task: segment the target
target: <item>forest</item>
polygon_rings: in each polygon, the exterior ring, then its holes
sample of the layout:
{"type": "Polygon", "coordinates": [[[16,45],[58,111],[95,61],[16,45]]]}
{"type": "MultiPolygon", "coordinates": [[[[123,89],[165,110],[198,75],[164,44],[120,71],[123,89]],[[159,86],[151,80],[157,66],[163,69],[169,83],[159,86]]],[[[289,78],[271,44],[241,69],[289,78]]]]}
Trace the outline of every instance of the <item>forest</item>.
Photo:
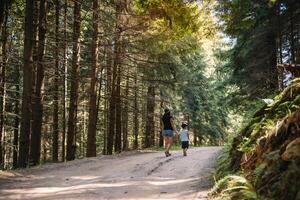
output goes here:
{"type": "MultiPolygon", "coordinates": [[[[221,146],[223,150],[218,160],[215,175],[215,185],[209,194],[212,199],[300,199],[299,183],[300,167],[300,112],[300,2],[296,0],[90,0],[0,0],[0,170],[12,170],[37,166],[49,163],[58,163],[107,155],[118,155],[129,151],[162,149],[164,145],[161,119],[165,108],[171,109],[175,126],[179,130],[182,122],[187,121],[191,135],[190,143],[194,148],[202,146],[221,146]]],[[[180,141],[175,137],[175,147],[180,141]]]]}
{"type": "Polygon", "coordinates": [[[111,154],[130,149],[146,148],[164,145],[160,129],[160,117],[164,108],[170,107],[177,117],[178,122],[183,119],[188,120],[195,131],[194,144],[216,144],[224,137],[225,112],[215,105],[219,103],[212,91],[215,86],[206,74],[207,61],[203,58],[213,47],[203,50],[202,44],[204,40],[215,41],[217,37],[213,19],[209,17],[212,13],[210,2],[205,2],[201,9],[194,3],[155,1],[151,2],[143,1],[53,1],[3,1],[1,9],[1,109],[0,128],[1,141],[0,164],[4,168],[32,166],[40,163],[63,161],[83,157],[93,157],[100,154],[111,154]],[[205,129],[205,133],[200,133],[205,129]]]}

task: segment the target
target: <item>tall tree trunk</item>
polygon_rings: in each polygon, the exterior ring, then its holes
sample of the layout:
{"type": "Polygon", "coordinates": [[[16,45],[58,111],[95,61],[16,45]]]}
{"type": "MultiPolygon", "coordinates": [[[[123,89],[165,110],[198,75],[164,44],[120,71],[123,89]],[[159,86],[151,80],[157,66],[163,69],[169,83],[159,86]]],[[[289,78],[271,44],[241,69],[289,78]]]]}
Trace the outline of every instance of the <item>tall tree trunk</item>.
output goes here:
{"type": "MultiPolygon", "coordinates": [[[[279,91],[282,91],[284,89],[284,85],[283,80],[284,82],[284,70],[281,68],[277,68],[278,74],[278,85],[279,91]]],[[[279,51],[279,59],[278,59],[281,64],[283,63],[282,44],[282,37],[283,36],[279,35],[278,45],[279,51]]]]}
{"type": "Polygon", "coordinates": [[[32,77],[32,92],[31,113],[31,128],[32,126],[33,118],[35,107],[35,94],[36,80],[37,82],[36,76],[38,60],[38,52],[39,30],[39,22],[40,14],[39,16],[40,10],[40,0],[35,0],[34,4],[33,19],[33,36],[34,40],[33,47],[33,58],[32,77]]]}
{"type": "Polygon", "coordinates": [[[0,35],[1,40],[0,45],[0,75],[1,73],[0,80],[0,169],[4,167],[4,154],[2,142],[4,138],[4,116],[5,110],[6,82],[6,74],[7,54],[7,47],[6,49],[7,43],[7,37],[8,37],[7,33],[7,29],[8,9],[8,4],[7,2],[2,4],[3,8],[0,8],[2,10],[0,15],[1,19],[0,24],[0,29],[1,37],[0,35]]]}
{"type": "MultiPolygon", "coordinates": [[[[98,92],[97,102],[96,107],[96,118],[97,122],[100,121],[101,118],[98,119],[100,106],[101,98],[102,98],[101,93],[102,89],[103,73],[104,69],[105,68],[101,67],[100,74],[100,79],[98,83],[99,83],[98,92]]],[[[105,140],[103,145],[104,147],[105,145],[105,140]]],[[[102,125],[105,125],[105,121],[104,124],[102,125]]],[[[96,126],[97,128],[97,123],[96,126]]]]}
{"type": "Polygon", "coordinates": [[[89,93],[90,91],[89,108],[88,133],[87,142],[87,157],[95,157],[96,155],[96,134],[97,126],[96,128],[97,122],[97,92],[96,87],[98,71],[98,44],[99,22],[99,0],[94,0],[93,3],[93,37],[91,43],[92,67],[91,65],[90,77],[91,79],[89,93]]]}
{"type": "Polygon", "coordinates": [[[43,100],[44,96],[43,92],[44,82],[44,58],[46,38],[47,4],[47,0],[41,0],[40,3],[39,29],[38,55],[37,61],[38,61],[37,65],[37,69],[35,89],[35,95],[34,99],[35,99],[33,114],[33,125],[31,138],[30,149],[30,160],[34,166],[40,162],[41,142],[41,132],[42,128],[43,110],[43,100]]]}
{"type": "Polygon", "coordinates": [[[115,152],[120,153],[122,149],[122,131],[121,126],[122,122],[121,115],[122,117],[121,100],[121,68],[119,64],[117,75],[116,90],[116,127],[115,144],[115,152]]]}
{"type": "Polygon", "coordinates": [[[294,19],[294,8],[292,4],[289,9],[290,9],[289,14],[290,12],[289,22],[290,20],[290,47],[291,59],[291,63],[295,63],[296,58],[295,54],[296,50],[295,45],[295,31],[294,22],[295,24],[294,19]]]}
{"type": "Polygon", "coordinates": [[[57,0],[55,2],[55,19],[56,23],[55,28],[55,68],[54,87],[54,93],[53,98],[54,102],[53,106],[53,126],[52,145],[52,161],[57,162],[58,160],[58,147],[59,127],[59,121],[58,123],[59,117],[59,68],[59,26],[60,6],[60,2],[61,1],[57,0]]]}
{"type": "Polygon", "coordinates": [[[122,46],[121,36],[122,32],[122,23],[121,25],[122,18],[123,4],[122,0],[118,0],[116,3],[116,20],[117,18],[116,25],[115,46],[115,59],[114,64],[117,71],[115,88],[116,88],[115,94],[116,98],[116,123],[115,144],[115,152],[121,152],[122,148],[122,131],[121,127],[122,123],[121,118],[122,114],[121,101],[121,86],[122,64],[121,58],[122,46]]]}
{"type": "Polygon", "coordinates": [[[268,80],[269,84],[268,85],[270,89],[277,90],[279,89],[278,82],[278,72],[276,66],[277,68],[277,56],[276,41],[277,37],[276,28],[277,24],[276,18],[273,17],[276,16],[276,7],[275,5],[272,9],[271,16],[270,14],[271,20],[270,18],[271,23],[271,27],[267,34],[267,41],[269,52],[270,53],[269,56],[267,64],[269,72],[269,76],[268,80]]]}
{"type": "Polygon", "coordinates": [[[67,11],[68,5],[67,0],[65,0],[64,9],[64,32],[63,51],[63,68],[64,72],[63,79],[63,95],[62,99],[63,109],[63,117],[62,122],[63,126],[62,137],[61,146],[62,144],[62,160],[64,163],[66,154],[65,147],[66,129],[66,107],[67,99],[66,101],[67,93],[67,71],[68,73],[67,66],[67,11]]]}
{"type": "Polygon", "coordinates": [[[30,141],[30,127],[31,105],[32,81],[33,54],[33,37],[34,33],[33,28],[33,16],[34,6],[35,0],[26,0],[25,17],[25,25],[24,48],[24,53],[23,57],[24,61],[23,74],[23,83],[22,106],[22,110],[21,119],[22,117],[21,127],[19,147],[19,154],[18,167],[26,167],[28,164],[29,147],[30,141]]]}
{"type": "Polygon", "coordinates": [[[18,156],[18,146],[19,128],[19,109],[20,87],[19,85],[20,81],[20,70],[18,64],[15,68],[15,72],[14,72],[17,83],[16,81],[15,91],[16,90],[14,110],[15,117],[14,120],[14,129],[13,146],[13,168],[17,168],[18,156]]]}
{"type": "Polygon", "coordinates": [[[133,116],[133,120],[134,128],[133,126],[134,137],[134,141],[133,148],[136,149],[138,148],[138,142],[139,126],[139,114],[138,97],[138,90],[137,73],[137,68],[135,73],[134,80],[134,107],[133,116]]]}
{"type": "Polygon", "coordinates": [[[113,133],[114,135],[114,131],[112,132],[110,127],[111,125],[110,113],[112,112],[110,104],[112,100],[112,57],[112,53],[113,53],[111,44],[108,39],[108,41],[106,47],[107,48],[106,69],[107,82],[106,85],[106,103],[107,107],[106,118],[107,123],[106,126],[107,126],[106,135],[104,139],[105,141],[106,146],[104,149],[104,154],[109,154],[108,151],[108,150],[112,152],[113,144],[113,138],[114,136],[110,134],[113,133]]]}
{"type": "MultiPolygon", "coordinates": [[[[159,138],[159,147],[163,147],[164,143],[164,140],[162,130],[163,123],[161,119],[162,119],[163,115],[164,114],[160,114],[160,123],[159,138]]],[[[160,90],[160,111],[161,113],[164,109],[164,103],[162,95],[162,93],[160,90]]]]}
{"type": "Polygon", "coordinates": [[[123,132],[122,130],[123,136],[123,150],[127,150],[128,148],[128,106],[129,100],[128,102],[129,92],[129,74],[130,68],[128,68],[127,76],[126,81],[125,98],[124,96],[123,104],[124,106],[122,114],[122,120],[123,124],[122,126],[123,132]]]}
{"type": "Polygon", "coordinates": [[[147,115],[146,120],[145,145],[146,148],[150,147],[153,145],[154,137],[154,119],[155,101],[155,86],[152,84],[151,83],[148,87],[147,96],[147,109],[146,111],[147,115]]]}
{"type": "Polygon", "coordinates": [[[67,137],[67,152],[66,159],[69,160],[75,160],[76,144],[75,140],[76,136],[76,127],[77,113],[76,115],[78,104],[78,89],[79,73],[80,51],[80,36],[81,20],[81,16],[80,12],[81,8],[81,0],[78,0],[74,2],[74,16],[73,39],[73,57],[71,73],[70,99],[69,108],[68,128],[67,137]]]}
{"type": "MultiPolygon", "coordinates": [[[[280,13],[280,3],[277,3],[275,4],[276,8],[276,20],[278,25],[277,26],[276,31],[277,37],[276,44],[276,48],[278,53],[277,54],[277,63],[283,63],[282,46],[282,36],[281,29],[282,29],[280,13]]],[[[282,91],[284,88],[283,82],[284,78],[284,76],[283,74],[284,70],[280,68],[277,67],[278,77],[278,87],[279,91],[282,91]]]]}
{"type": "Polygon", "coordinates": [[[115,130],[116,112],[116,79],[117,69],[117,65],[114,64],[113,67],[112,76],[112,80],[110,96],[109,105],[109,130],[107,138],[107,154],[110,155],[112,154],[113,150],[113,142],[115,134],[115,130]]]}
{"type": "Polygon", "coordinates": [[[194,141],[194,146],[197,146],[197,133],[195,128],[194,130],[194,134],[193,141],[194,139],[193,143],[194,141]]]}

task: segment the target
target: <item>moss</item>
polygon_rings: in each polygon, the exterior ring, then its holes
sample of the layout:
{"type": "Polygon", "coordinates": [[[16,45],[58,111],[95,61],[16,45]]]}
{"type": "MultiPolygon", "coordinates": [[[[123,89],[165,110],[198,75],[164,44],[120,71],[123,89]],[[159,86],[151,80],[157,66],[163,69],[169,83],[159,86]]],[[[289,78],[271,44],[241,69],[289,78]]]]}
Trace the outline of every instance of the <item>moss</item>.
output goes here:
{"type": "Polygon", "coordinates": [[[300,186],[300,181],[299,183],[300,177],[300,159],[291,162],[286,170],[282,173],[280,181],[279,180],[277,184],[274,184],[272,193],[272,197],[275,199],[282,200],[293,199],[297,200],[297,197],[299,200],[300,186]]]}
{"type": "MultiPolygon", "coordinates": [[[[227,172],[237,172],[244,169],[250,182],[254,187],[256,192],[265,199],[274,199],[278,200],[295,199],[300,199],[300,158],[292,161],[285,161],[281,159],[281,155],[284,151],[288,142],[296,137],[300,137],[300,115],[299,111],[300,105],[300,78],[297,79],[279,95],[275,97],[275,102],[271,105],[265,106],[255,113],[249,124],[233,140],[230,150],[226,156],[226,160],[231,162],[221,163],[227,168],[227,172]],[[242,157],[246,154],[252,156],[251,159],[242,162],[242,157]],[[258,141],[263,138],[263,142],[258,141]],[[294,129],[289,128],[294,126],[294,129]]],[[[240,194],[237,192],[231,195],[230,199],[234,199],[234,195],[240,194]]],[[[224,177],[229,173],[223,173],[224,177]]]]}
{"type": "Polygon", "coordinates": [[[256,186],[261,184],[261,178],[265,171],[267,167],[267,163],[262,163],[256,167],[253,173],[254,174],[253,177],[253,182],[255,186],[256,188],[256,186]]]}
{"type": "Polygon", "coordinates": [[[300,105],[300,95],[296,96],[296,97],[293,101],[293,105],[300,105]]]}

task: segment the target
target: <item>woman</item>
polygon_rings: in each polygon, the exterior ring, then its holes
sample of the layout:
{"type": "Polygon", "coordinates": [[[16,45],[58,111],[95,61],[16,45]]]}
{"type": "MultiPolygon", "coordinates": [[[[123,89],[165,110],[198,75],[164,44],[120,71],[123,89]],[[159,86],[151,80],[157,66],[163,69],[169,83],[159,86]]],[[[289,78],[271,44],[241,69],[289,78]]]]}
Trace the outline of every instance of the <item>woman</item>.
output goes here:
{"type": "Polygon", "coordinates": [[[165,142],[165,146],[166,150],[165,153],[166,157],[171,156],[171,153],[170,155],[169,151],[172,145],[173,141],[174,131],[178,134],[178,133],[175,127],[173,122],[173,118],[171,114],[169,109],[165,109],[164,112],[164,116],[163,114],[161,121],[162,119],[162,131],[164,138],[165,142]]]}

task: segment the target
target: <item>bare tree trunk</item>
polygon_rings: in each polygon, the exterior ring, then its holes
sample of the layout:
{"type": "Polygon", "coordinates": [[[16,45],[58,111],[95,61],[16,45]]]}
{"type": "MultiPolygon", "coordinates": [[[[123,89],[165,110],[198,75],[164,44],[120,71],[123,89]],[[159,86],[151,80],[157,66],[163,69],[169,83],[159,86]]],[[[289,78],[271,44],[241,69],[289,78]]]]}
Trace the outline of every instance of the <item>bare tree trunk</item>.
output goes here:
{"type": "Polygon", "coordinates": [[[121,67],[119,64],[117,75],[116,92],[116,128],[115,145],[115,152],[120,153],[122,149],[122,140],[121,142],[122,136],[122,128],[121,126],[122,122],[121,115],[122,117],[121,100],[121,85],[120,87],[121,81],[121,67]]]}
{"type": "Polygon", "coordinates": [[[154,141],[154,133],[155,135],[154,128],[154,119],[155,101],[155,86],[152,84],[151,83],[148,87],[147,96],[147,106],[146,115],[147,113],[146,122],[145,143],[145,147],[147,148],[152,146],[154,141]]]}
{"type": "MultiPolygon", "coordinates": [[[[277,37],[276,44],[276,48],[278,53],[277,54],[277,63],[283,63],[282,50],[282,35],[281,31],[282,27],[281,28],[280,13],[280,3],[275,3],[276,11],[276,20],[278,24],[276,30],[277,37]]],[[[283,69],[277,67],[278,77],[278,87],[279,91],[282,91],[284,88],[283,82],[284,78],[283,71],[284,73],[283,69]]]]}
{"type": "MultiPolygon", "coordinates": [[[[101,119],[98,119],[100,106],[101,98],[102,98],[101,95],[102,88],[103,74],[104,69],[102,66],[100,72],[100,77],[98,90],[98,94],[96,108],[96,121],[97,122],[101,119]]],[[[104,124],[102,125],[105,125],[105,121],[104,119],[104,124]]],[[[105,143],[104,144],[103,146],[105,147],[105,143]]],[[[97,123],[96,123],[96,127],[97,127],[97,123]]],[[[103,141],[105,142],[105,140],[103,141]]],[[[96,140],[97,142],[97,139],[96,140]]]]}
{"type": "Polygon", "coordinates": [[[55,2],[55,19],[56,23],[55,28],[55,68],[54,87],[54,93],[53,98],[54,102],[53,107],[53,126],[52,145],[52,161],[57,162],[58,160],[58,147],[59,127],[59,121],[58,123],[59,117],[59,68],[59,24],[60,6],[60,2],[61,1],[57,0],[55,2]]]}
{"type": "Polygon", "coordinates": [[[90,87],[89,92],[90,90],[89,109],[88,131],[87,146],[87,157],[95,157],[96,155],[96,134],[97,126],[96,128],[97,122],[97,92],[96,87],[98,71],[98,44],[99,22],[99,0],[94,0],[93,3],[93,37],[91,42],[92,42],[91,46],[92,64],[90,74],[91,81],[90,83],[90,87]]]}
{"type": "Polygon", "coordinates": [[[74,16],[73,43],[74,41],[73,48],[73,59],[71,73],[71,81],[69,111],[68,127],[67,138],[67,153],[66,158],[69,162],[69,160],[73,160],[75,159],[76,147],[76,125],[77,115],[76,113],[78,105],[78,89],[79,73],[80,51],[80,36],[81,20],[81,16],[80,12],[81,8],[81,0],[78,0],[74,2],[74,16]]]}
{"type": "Polygon", "coordinates": [[[20,87],[19,85],[20,81],[20,71],[18,64],[15,68],[16,84],[16,88],[15,86],[16,91],[14,107],[14,112],[15,116],[14,121],[14,129],[13,146],[13,168],[17,168],[18,156],[18,146],[19,128],[19,110],[21,109],[19,109],[20,87]]]}
{"type": "Polygon", "coordinates": [[[38,55],[37,72],[36,77],[35,100],[33,114],[33,125],[31,138],[30,149],[30,160],[34,166],[40,162],[41,143],[41,134],[43,114],[43,102],[44,94],[43,90],[44,84],[44,58],[46,38],[46,31],[47,9],[47,0],[41,0],[40,5],[39,28],[39,32],[38,55]]]}
{"type": "Polygon", "coordinates": [[[195,128],[194,130],[194,139],[193,137],[194,141],[194,146],[197,146],[198,144],[198,143],[197,136],[198,138],[197,134],[198,134],[195,128]]]}
{"type": "Polygon", "coordinates": [[[108,40],[107,45],[107,50],[106,69],[107,67],[106,74],[107,78],[106,89],[106,102],[107,106],[106,119],[107,122],[106,127],[107,125],[106,137],[104,138],[106,146],[104,150],[104,154],[109,154],[108,151],[109,150],[113,151],[112,150],[113,146],[113,135],[109,135],[112,133],[110,128],[111,124],[110,118],[111,108],[110,104],[112,96],[112,58],[111,56],[113,52],[112,51],[112,46],[110,42],[108,40]]]}
{"type": "Polygon", "coordinates": [[[0,44],[0,74],[1,72],[0,81],[0,169],[4,167],[4,154],[2,142],[4,139],[4,118],[5,106],[6,86],[6,75],[7,55],[7,47],[6,49],[7,43],[7,37],[8,37],[7,33],[7,29],[8,9],[8,4],[6,1],[3,6],[2,11],[3,11],[0,16],[2,18],[0,22],[0,31],[1,35],[0,37],[2,42],[0,44]]]}
{"type": "Polygon", "coordinates": [[[137,68],[136,70],[134,80],[134,106],[133,119],[134,129],[133,127],[134,137],[134,141],[133,148],[136,149],[138,148],[138,142],[139,126],[139,115],[138,98],[138,91],[137,74],[137,68]]]}
{"type": "MultiPolygon", "coordinates": [[[[276,28],[277,24],[276,20],[272,19],[270,19],[271,21],[272,27],[267,34],[267,41],[268,47],[270,54],[267,65],[268,66],[269,74],[269,88],[275,90],[275,91],[279,89],[278,86],[278,72],[276,68],[277,64],[277,56],[276,41],[277,37],[276,28]]],[[[272,13],[271,17],[276,16],[276,7],[272,8],[272,13]]]]}
{"type": "MultiPolygon", "coordinates": [[[[284,75],[283,74],[284,70],[281,68],[277,68],[278,72],[278,85],[279,91],[282,91],[284,89],[284,85],[283,83],[284,79],[284,75]]],[[[279,57],[280,61],[279,61],[282,65],[283,61],[282,48],[282,37],[280,34],[279,39],[279,57]]]]}
{"type": "Polygon", "coordinates": [[[124,96],[123,104],[124,106],[122,114],[122,120],[123,124],[122,126],[123,132],[122,130],[123,136],[123,150],[127,150],[128,148],[128,106],[129,100],[128,102],[129,90],[129,67],[128,69],[126,81],[125,98],[124,96]]]}
{"type": "Polygon", "coordinates": [[[64,33],[63,52],[64,52],[63,59],[63,68],[64,72],[63,79],[63,95],[62,99],[63,109],[63,121],[62,119],[63,126],[62,139],[61,143],[62,147],[62,160],[64,163],[66,153],[65,149],[66,127],[66,107],[67,99],[66,101],[67,93],[67,71],[68,73],[67,66],[67,6],[68,8],[67,0],[65,0],[64,9],[64,33]]]}
{"type": "MultiPolygon", "coordinates": [[[[163,124],[161,118],[162,120],[163,114],[161,113],[160,116],[160,123],[159,138],[159,147],[163,147],[164,143],[163,133],[162,132],[162,128],[163,124]]],[[[160,90],[160,112],[161,112],[164,110],[164,102],[162,98],[162,94],[160,90]]]]}
{"type": "Polygon", "coordinates": [[[121,25],[122,19],[123,4],[122,0],[118,0],[116,3],[116,20],[117,18],[116,25],[115,46],[115,60],[114,64],[117,71],[116,83],[115,88],[116,86],[116,93],[115,91],[116,97],[116,123],[115,144],[115,152],[116,152],[120,153],[122,149],[122,123],[121,118],[122,114],[121,99],[121,87],[122,65],[121,57],[122,49],[122,43],[121,39],[122,29],[122,23],[121,25]]]}
{"type": "Polygon", "coordinates": [[[30,141],[30,127],[31,105],[32,81],[33,54],[33,34],[34,36],[33,27],[33,22],[34,0],[26,0],[25,17],[25,25],[24,48],[24,56],[23,79],[23,83],[22,106],[22,112],[21,117],[22,117],[20,137],[19,148],[19,154],[18,167],[26,167],[28,164],[29,147],[30,141]]]}
{"type": "Polygon", "coordinates": [[[33,47],[33,58],[32,77],[32,92],[31,113],[31,128],[32,126],[33,118],[35,107],[35,94],[36,80],[37,82],[36,76],[38,60],[38,52],[39,30],[38,32],[39,26],[40,0],[35,0],[34,4],[33,19],[33,36],[34,40],[33,47]]]}
{"type": "Polygon", "coordinates": [[[107,138],[107,154],[110,155],[112,154],[113,150],[113,142],[115,134],[115,130],[116,112],[116,79],[117,69],[117,65],[114,64],[112,74],[112,80],[110,96],[109,103],[109,130],[107,138]]]}
{"type": "Polygon", "coordinates": [[[296,59],[295,52],[296,52],[295,45],[295,33],[294,28],[295,30],[294,23],[294,9],[292,5],[289,9],[290,9],[290,47],[291,59],[291,63],[295,63],[296,59]]]}

